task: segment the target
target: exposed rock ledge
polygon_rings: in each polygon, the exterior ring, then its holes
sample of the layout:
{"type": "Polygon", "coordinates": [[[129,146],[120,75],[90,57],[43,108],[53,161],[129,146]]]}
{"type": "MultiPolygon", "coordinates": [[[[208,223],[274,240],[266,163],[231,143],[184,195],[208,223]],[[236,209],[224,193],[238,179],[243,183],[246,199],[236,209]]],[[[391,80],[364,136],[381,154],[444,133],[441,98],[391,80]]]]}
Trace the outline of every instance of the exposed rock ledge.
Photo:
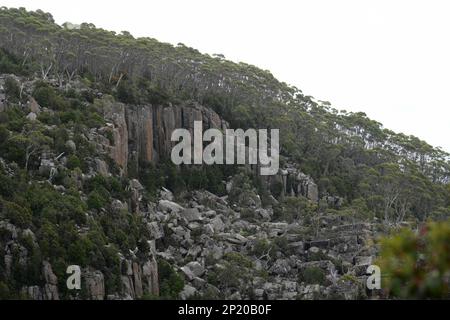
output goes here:
{"type": "Polygon", "coordinates": [[[104,116],[107,121],[107,127],[92,133],[91,139],[97,142],[99,149],[108,153],[118,166],[126,172],[130,160],[137,165],[139,161],[146,162],[154,162],[166,156],[170,156],[171,149],[175,144],[170,140],[173,130],[180,128],[189,129],[193,135],[193,121],[202,121],[205,129],[213,128],[224,129],[229,126],[217,113],[196,103],[172,106],[149,105],[137,106],[126,105],[106,99],[102,100],[104,116]],[[112,141],[106,138],[102,131],[107,131],[111,132],[112,141]]]}

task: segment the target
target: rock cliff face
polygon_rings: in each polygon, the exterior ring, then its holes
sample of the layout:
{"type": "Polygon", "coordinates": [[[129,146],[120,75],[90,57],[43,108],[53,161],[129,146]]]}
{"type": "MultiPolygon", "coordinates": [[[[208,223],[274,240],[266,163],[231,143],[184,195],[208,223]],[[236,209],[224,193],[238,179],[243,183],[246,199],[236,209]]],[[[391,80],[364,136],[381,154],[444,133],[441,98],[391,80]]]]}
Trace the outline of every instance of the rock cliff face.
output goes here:
{"type": "MultiPolygon", "coordinates": [[[[86,268],[82,270],[82,281],[81,286],[86,290],[86,296],[81,298],[92,300],[140,299],[145,295],[159,296],[158,272],[156,259],[153,257],[148,260],[143,262],[136,260],[122,260],[121,291],[113,295],[106,295],[105,286],[105,276],[101,271],[90,268],[86,268]]],[[[23,286],[22,293],[34,300],[59,300],[58,278],[53,272],[51,264],[45,260],[42,266],[42,272],[45,282],[44,287],[36,286],[23,286]]]]}
{"type": "Polygon", "coordinates": [[[121,275],[121,279],[124,297],[126,299],[141,299],[145,293],[154,296],[158,296],[159,292],[158,276],[157,263],[155,258],[153,258],[142,265],[135,261],[125,260],[122,263],[125,273],[121,275]]]}
{"type": "Polygon", "coordinates": [[[108,128],[112,134],[112,141],[106,141],[104,138],[101,143],[119,167],[121,167],[125,172],[130,161],[137,165],[141,162],[155,162],[162,158],[170,156],[171,149],[177,143],[171,142],[171,135],[174,130],[178,128],[184,128],[190,130],[193,135],[193,129],[194,121],[202,121],[204,129],[214,128],[223,129],[228,127],[227,123],[220,118],[218,114],[211,110],[196,103],[173,106],[154,106],[150,105],[142,106],[133,106],[110,102],[104,105],[105,118],[108,122],[108,128]]]}
{"type": "Polygon", "coordinates": [[[124,104],[120,103],[106,103],[104,107],[104,116],[108,126],[112,137],[112,141],[104,140],[103,144],[108,151],[111,157],[116,163],[120,167],[126,172],[128,161],[128,129],[126,119],[126,109],[124,104]]]}
{"type": "Polygon", "coordinates": [[[46,283],[44,287],[44,296],[45,300],[59,300],[58,287],[57,288],[58,282],[58,280],[56,276],[52,271],[52,267],[49,262],[45,261],[43,264],[43,270],[44,278],[46,283]]]}
{"type": "MultiPolygon", "coordinates": [[[[276,184],[280,185],[280,196],[302,196],[307,198],[314,203],[318,203],[319,199],[319,193],[318,186],[311,177],[301,172],[293,163],[289,163],[282,167],[276,175],[264,177],[265,181],[268,186],[272,186],[276,184]]],[[[254,168],[253,172],[257,173],[258,168],[254,168]]]]}
{"type": "MultiPolygon", "coordinates": [[[[202,121],[204,130],[211,128],[215,128],[224,130],[228,128],[228,123],[212,110],[196,103],[164,106],[157,105],[133,106],[115,102],[104,102],[104,115],[107,122],[107,127],[99,131],[109,130],[111,139],[106,139],[104,135],[96,135],[95,139],[125,173],[130,163],[137,169],[140,163],[151,162],[158,162],[160,159],[170,157],[172,147],[177,143],[171,141],[171,135],[174,130],[180,128],[188,129],[193,136],[194,121],[202,121]]],[[[312,178],[306,175],[292,165],[288,165],[275,176],[267,178],[267,184],[277,181],[283,185],[282,195],[297,196],[302,195],[317,204],[319,197],[318,188],[312,178]]],[[[258,166],[248,166],[250,170],[258,171],[258,166]]]]}
{"type": "Polygon", "coordinates": [[[88,297],[93,300],[103,300],[105,297],[105,292],[104,275],[99,271],[87,269],[83,274],[84,275],[85,285],[88,297]]]}
{"type": "Polygon", "coordinates": [[[281,174],[283,183],[283,192],[287,195],[295,196],[302,195],[306,197],[313,202],[317,203],[319,198],[318,187],[311,177],[305,174],[294,168],[287,168],[286,170],[282,170],[281,174]]]}

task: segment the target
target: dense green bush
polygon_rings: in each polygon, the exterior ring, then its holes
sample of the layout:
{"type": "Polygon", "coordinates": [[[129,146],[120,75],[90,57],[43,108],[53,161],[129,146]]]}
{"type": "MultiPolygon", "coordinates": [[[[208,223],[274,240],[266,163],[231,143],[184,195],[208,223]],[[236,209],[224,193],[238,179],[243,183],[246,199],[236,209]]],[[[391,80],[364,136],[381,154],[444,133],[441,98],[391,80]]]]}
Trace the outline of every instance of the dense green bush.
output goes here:
{"type": "Polygon", "coordinates": [[[1,125],[0,126],[0,147],[6,142],[10,135],[10,133],[6,126],[3,124],[1,125]]]}
{"type": "Polygon", "coordinates": [[[182,278],[173,268],[169,263],[164,260],[158,260],[159,285],[160,289],[160,297],[163,299],[178,299],[180,293],[184,287],[184,282],[182,278]]]}
{"type": "Polygon", "coordinates": [[[304,282],[308,284],[318,284],[322,285],[325,284],[326,278],[325,272],[321,269],[317,267],[307,267],[299,273],[299,282],[304,282]]]}
{"type": "Polygon", "coordinates": [[[66,164],[68,169],[72,170],[76,168],[82,168],[82,164],[79,158],[75,155],[70,155],[67,160],[67,164],[66,164]]]}
{"type": "Polygon", "coordinates": [[[223,260],[218,264],[213,267],[213,269],[208,272],[208,282],[216,286],[220,289],[240,289],[248,284],[252,276],[254,266],[252,260],[242,254],[235,252],[231,252],[226,254],[225,253],[223,260]]]}
{"type": "Polygon", "coordinates": [[[274,220],[279,221],[286,221],[290,223],[302,217],[309,217],[314,213],[316,209],[316,205],[312,203],[306,198],[302,196],[296,197],[287,197],[283,199],[280,205],[275,206],[274,211],[274,220]]]}
{"type": "Polygon", "coordinates": [[[264,255],[269,254],[273,250],[273,246],[268,240],[264,239],[258,239],[260,240],[255,240],[253,243],[253,248],[252,246],[251,254],[258,258],[259,258],[264,255]]]}
{"type": "Polygon", "coordinates": [[[136,88],[132,82],[128,81],[122,81],[118,87],[116,96],[118,100],[124,103],[131,104],[136,104],[140,101],[139,100],[138,94],[136,88]]]}
{"type": "Polygon", "coordinates": [[[32,215],[29,209],[23,207],[15,203],[3,200],[0,205],[3,217],[7,219],[12,223],[22,228],[27,228],[31,225],[32,215]]]}
{"type": "Polygon", "coordinates": [[[260,199],[256,193],[256,189],[252,180],[249,173],[242,169],[237,174],[233,176],[232,181],[232,185],[231,189],[229,193],[229,199],[231,202],[243,207],[254,207],[254,205],[260,203],[260,199]]]}
{"type": "Polygon", "coordinates": [[[32,94],[41,107],[45,107],[56,110],[66,110],[69,106],[67,102],[55,89],[45,82],[41,81],[36,84],[34,90],[32,94]]]}
{"type": "Polygon", "coordinates": [[[12,197],[14,193],[17,189],[17,184],[16,180],[6,175],[4,175],[0,170],[0,196],[9,199],[12,197]]]}
{"type": "Polygon", "coordinates": [[[126,191],[127,180],[120,180],[116,177],[105,177],[101,175],[97,175],[92,178],[88,180],[84,183],[84,188],[86,193],[91,193],[89,192],[96,191],[107,203],[111,197],[116,198],[122,200],[126,199],[129,195],[129,191],[126,191]]]}
{"type": "Polygon", "coordinates": [[[83,122],[90,128],[97,128],[101,127],[105,125],[105,120],[101,115],[96,112],[92,110],[88,110],[86,113],[84,119],[83,117],[83,122]]]}
{"type": "Polygon", "coordinates": [[[105,207],[108,202],[106,198],[97,191],[93,191],[88,195],[87,204],[89,208],[90,209],[94,209],[99,210],[104,207],[105,207]]]}
{"type": "Polygon", "coordinates": [[[150,195],[155,196],[158,190],[163,186],[176,193],[186,190],[192,190],[205,189],[213,193],[220,195],[225,195],[225,186],[222,182],[225,178],[227,173],[231,173],[234,168],[224,168],[225,166],[207,166],[203,167],[191,166],[184,166],[178,167],[173,164],[170,159],[162,159],[158,164],[144,163],[139,163],[139,172],[137,172],[138,168],[134,168],[130,163],[129,170],[130,177],[138,177],[146,188],[150,195]]]}
{"type": "MultiPolygon", "coordinates": [[[[12,298],[11,295],[9,288],[7,284],[1,281],[0,282],[0,300],[7,300],[12,298]]],[[[0,69],[1,71],[1,67],[0,69]]]]}
{"type": "Polygon", "coordinates": [[[398,234],[381,239],[381,249],[380,256],[376,263],[380,267],[382,276],[382,288],[389,296],[407,299],[441,298],[448,299],[450,291],[450,220],[430,223],[424,225],[418,233],[406,228],[402,229],[398,234]]]}
{"type": "Polygon", "coordinates": [[[4,87],[5,93],[7,97],[10,102],[15,103],[19,102],[20,98],[20,95],[21,91],[19,83],[13,78],[11,77],[7,77],[9,78],[6,78],[4,87]]]}
{"type": "Polygon", "coordinates": [[[8,74],[25,75],[28,73],[29,65],[22,66],[22,65],[19,61],[15,56],[8,53],[3,49],[1,47],[0,52],[0,73],[8,74]]]}
{"type": "Polygon", "coordinates": [[[55,224],[59,224],[66,221],[71,220],[80,225],[84,224],[86,221],[85,213],[86,209],[86,205],[81,200],[78,195],[67,194],[63,195],[56,191],[49,185],[44,185],[44,186],[33,183],[27,189],[24,193],[24,198],[21,202],[26,202],[30,207],[33,212],[34,224],[40,225],[42,218],[55,224]]]}
{"type": "Polygon", "coordinates": [[[283,191],[283,184],[281,181],[275,180],[271,183],[270,187],[270,191],[273,196],[277,198],[278,198],[282,195],[283,191]]]}
{"type": "Polygon", "coordinates": [[[14,107],[10,107],[5,111],[0,113],[0,124],[4,124],[8,130],[19,132],[21,131],[25,124],[25,115],[24,110],[16,106],[12,106],[14,107]]]}

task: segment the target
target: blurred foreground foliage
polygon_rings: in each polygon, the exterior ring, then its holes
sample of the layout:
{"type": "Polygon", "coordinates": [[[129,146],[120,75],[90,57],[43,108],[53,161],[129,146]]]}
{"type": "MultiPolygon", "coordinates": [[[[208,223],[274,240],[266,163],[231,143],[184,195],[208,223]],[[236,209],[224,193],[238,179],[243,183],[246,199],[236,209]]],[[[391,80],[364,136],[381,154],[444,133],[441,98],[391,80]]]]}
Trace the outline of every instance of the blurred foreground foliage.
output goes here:
{"type": "Polygon", "coordinates": [[[403,229],[396,235],[382,239],[380,257],[377,263],[380,266],[382,274],[382,286],[389,296],[407,299],[422,299],[431,298],[435,299],[444,298],[450,298],[449,290],[450,268],[450,219],[446,221],[436,222],[430,222],[421,228],[417,233],[409,229],[403,229]]]}

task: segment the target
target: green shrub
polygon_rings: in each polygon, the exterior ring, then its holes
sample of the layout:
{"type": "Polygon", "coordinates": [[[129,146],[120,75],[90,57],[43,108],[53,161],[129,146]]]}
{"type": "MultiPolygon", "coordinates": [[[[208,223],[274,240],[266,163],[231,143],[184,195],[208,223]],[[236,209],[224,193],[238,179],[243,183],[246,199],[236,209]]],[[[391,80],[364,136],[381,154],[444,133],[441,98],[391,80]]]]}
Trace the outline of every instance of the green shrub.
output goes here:
{"type": "Polygon", "coordinates": [[[241,219],[249,221],[255,221],[256,216],[255,211],[254,209],[248,208],[242,208],[240,212],[241,219]]]}
{"type": "Polygon", "coordinates": [[[383,238],[381,241],[381,252],[376,264],[380,267],[382,276],[382,287],[388,295],[405,299],[449,298],[450,286],[449,280],[450,270],[450,220],[439,222],[433,222],[426,224],[418,234],[409,229],[403,229],[398,233],[390,237],[383,238]]]}
{"type": "Polygon", "coordinates": [[[283,183],[280,181],[275,180],[275,181],[271,183],[270,187],[270,191],[273,196],[277,198],[278,198],[282,195],[283,189],[283,183]]]}
{"type": "Polygon", "coordinates": [[[9,101],[15,103],[19,102],[20,98],[20,94],[21,90],[19,84],[14,78],[10,77],[8,77],[5,81],[4,87],[5,93],[9,101]]]}
{"type": "Polygon", "coordinates": [[[29,209],[21,207],[22,206],[12,202],[4,201],[1,203],[3,216],[7,219],[9,219],[11,223],[19,227],[24,228],[28,228],[31,223],[32,215],[29,209]]]}
{"type": "Polygon", "coordinates": [[[13,297],[10,292],[10,290],[7,284],[1,281],[0,282],[0,300],[5,300],[12,299],[13,297]]]}
{"type": "Polygon", "coordinates": [[[88,196],[87,204],[88,204],[89,209],[94,209],[98,210],[105,206],[107,204],[107,200],[98,192],[96,191],[92,191],[88,196]]]}
{"type": "Polygon", "coordinates": [[[46,83],[41,81],[37,83],[35,88],[32,94],[35,99],[39,104],[40,106],[45,107],[56,110],[64,110],[68,108],[68,104],[61,95],[58,94],[57,91],[46,83]]]}
{"type": "Polygon", "coordinates": [[[248,258],[239,253],[235,252],[231,252],[224,255],[223,261],[218,265],[214,266],[214,268],[208,272],[208,282],[216,286],[220,289],[240,289],[248,283],[252,279],[253,262],[248,258]]]}
{"type": "Polygon", "coordinates": [[[280,252],[288,256],[292,253],[293,250],[289,247],[289,242],[286,237],[282,236],[283,237],[276,237],[274,240],[275,250],[274,250],[270,253],[275,257],[276,252],[280,252]]]}
{"type": "Polygon", "coordinates": [[[9,131],[5,125],[0,125],[0,145],[1,145],[6,142],[10,135],[9,131]]]}
{"type": "Polygon", "coordinates": [[[229,252],[231,253],[226,253],[224,256],[224,260],[225,260],[231,263],[231,264],[245,268],[252,268],[253,266],[253,262],[247,257],[239,253],[235,252],[229,252]]]}
{"type": "Polygon", "coordinates": [[[86,193],[91,193],[89,192],[95,191],[99,193],[103,197],[106,202],[112,197],[123,200],[129,196],[129,192],[125,190],[125,185],[126,181],[122,181],[115,177],[105,177],[101,175],[97,175],[86,182],[84,186],[86,193]]]}
{"type": "Polygon", "coordinates": [[[183,290],[184,286],[184,282],[182,278],[173,268],[169,263],[163,260],[159,260],[158,263],[159,281],[160,293],[160,297],[164,299],[178,299],[179,293],[183,290]]]}
{"type": "Polygon", "coordinates": [[[17,184],[15,180],[5,175],[0,172],[0,196],[2,196],[6,198],[11,198],[13,195],[17,187],[17,184]]]}
{"type": "Polygon", "coordinates": [[[21,132],[25,124],[25,115],[24,110],[16,106],[12,106],[14,107],[10,107],[5,111],[0,113],[0,123],[1,123],[5,124],[6,128],[11,131],[20,132],[21,132]]]}
{"type": "Polygon", "coordinates": [[[251,254],[259,258],[260,257],[273,251],[273,245],[270,244],[268,240],[264,239],[257,239],[259,240],[255,240],[251,254]]]}
{"type": "Polygon", "coordinates": [[[59,117],[61,121],[61,123],[79,123],[82,121],[83,117],[81,111],[77,110],[69,110],[67,111],[61,112],[59,113],[59,117]]]}
{"type": "Polygon", "coordinates": [[[274,208],[274,221],[285,221],[290,223],[302,217],[308,216],[312,214],[315,210],[315,206],[307,199],[304,197],[301,196],[297,197],[286,197],[281,204],[274,208]]]}
{"type": "Polygon", "coordinates": [[[58,114],[56,113],[44,112],[40,112],[37,118],[40,122],[41,122],[48,125],[60,125],[61,123],[61,119],[60,119],[58,114]]]}
{"type": "Polygon", "coordinates": [[[304,282],[308,284],[317,284],[322,285],[326,282],[326,277],[325,272],[321,269],[317,267],[308,267],[306,268],[300,272],[299,277],[299,282],[304,282]]]}
{"type": "Polygon", "coordinates": [[[84,120],[85,124],[90,128],[97,128],[101,127],[105,125],[105,121],[103,117],[99,114],[95,112],[89,112],[86,116],[84,120]]]}
{"type": "Polygon", "coordinates": [[[76,168],[82,168],[82,165],[80,159],[75,155],[70,155],[67,160],[67,168],[71,170],[72,170],[76,168]]]}
{"type": "Polygon", "coordinates": [[[23,67],[16,57],[6,52],[2,49],[0,49],[0,73],[7,74],[25,75],[27,73],[26,66],[23,67]]]}
{"type": "Polygon", "coordinates": [[[130,81],[122,81],[118,88],[117,89],[117,95],[116,95],[118,100],[124,103],[131,104],[137,104],[139,101],[138,94],[136,88],[132,82],[130,81]]]}

